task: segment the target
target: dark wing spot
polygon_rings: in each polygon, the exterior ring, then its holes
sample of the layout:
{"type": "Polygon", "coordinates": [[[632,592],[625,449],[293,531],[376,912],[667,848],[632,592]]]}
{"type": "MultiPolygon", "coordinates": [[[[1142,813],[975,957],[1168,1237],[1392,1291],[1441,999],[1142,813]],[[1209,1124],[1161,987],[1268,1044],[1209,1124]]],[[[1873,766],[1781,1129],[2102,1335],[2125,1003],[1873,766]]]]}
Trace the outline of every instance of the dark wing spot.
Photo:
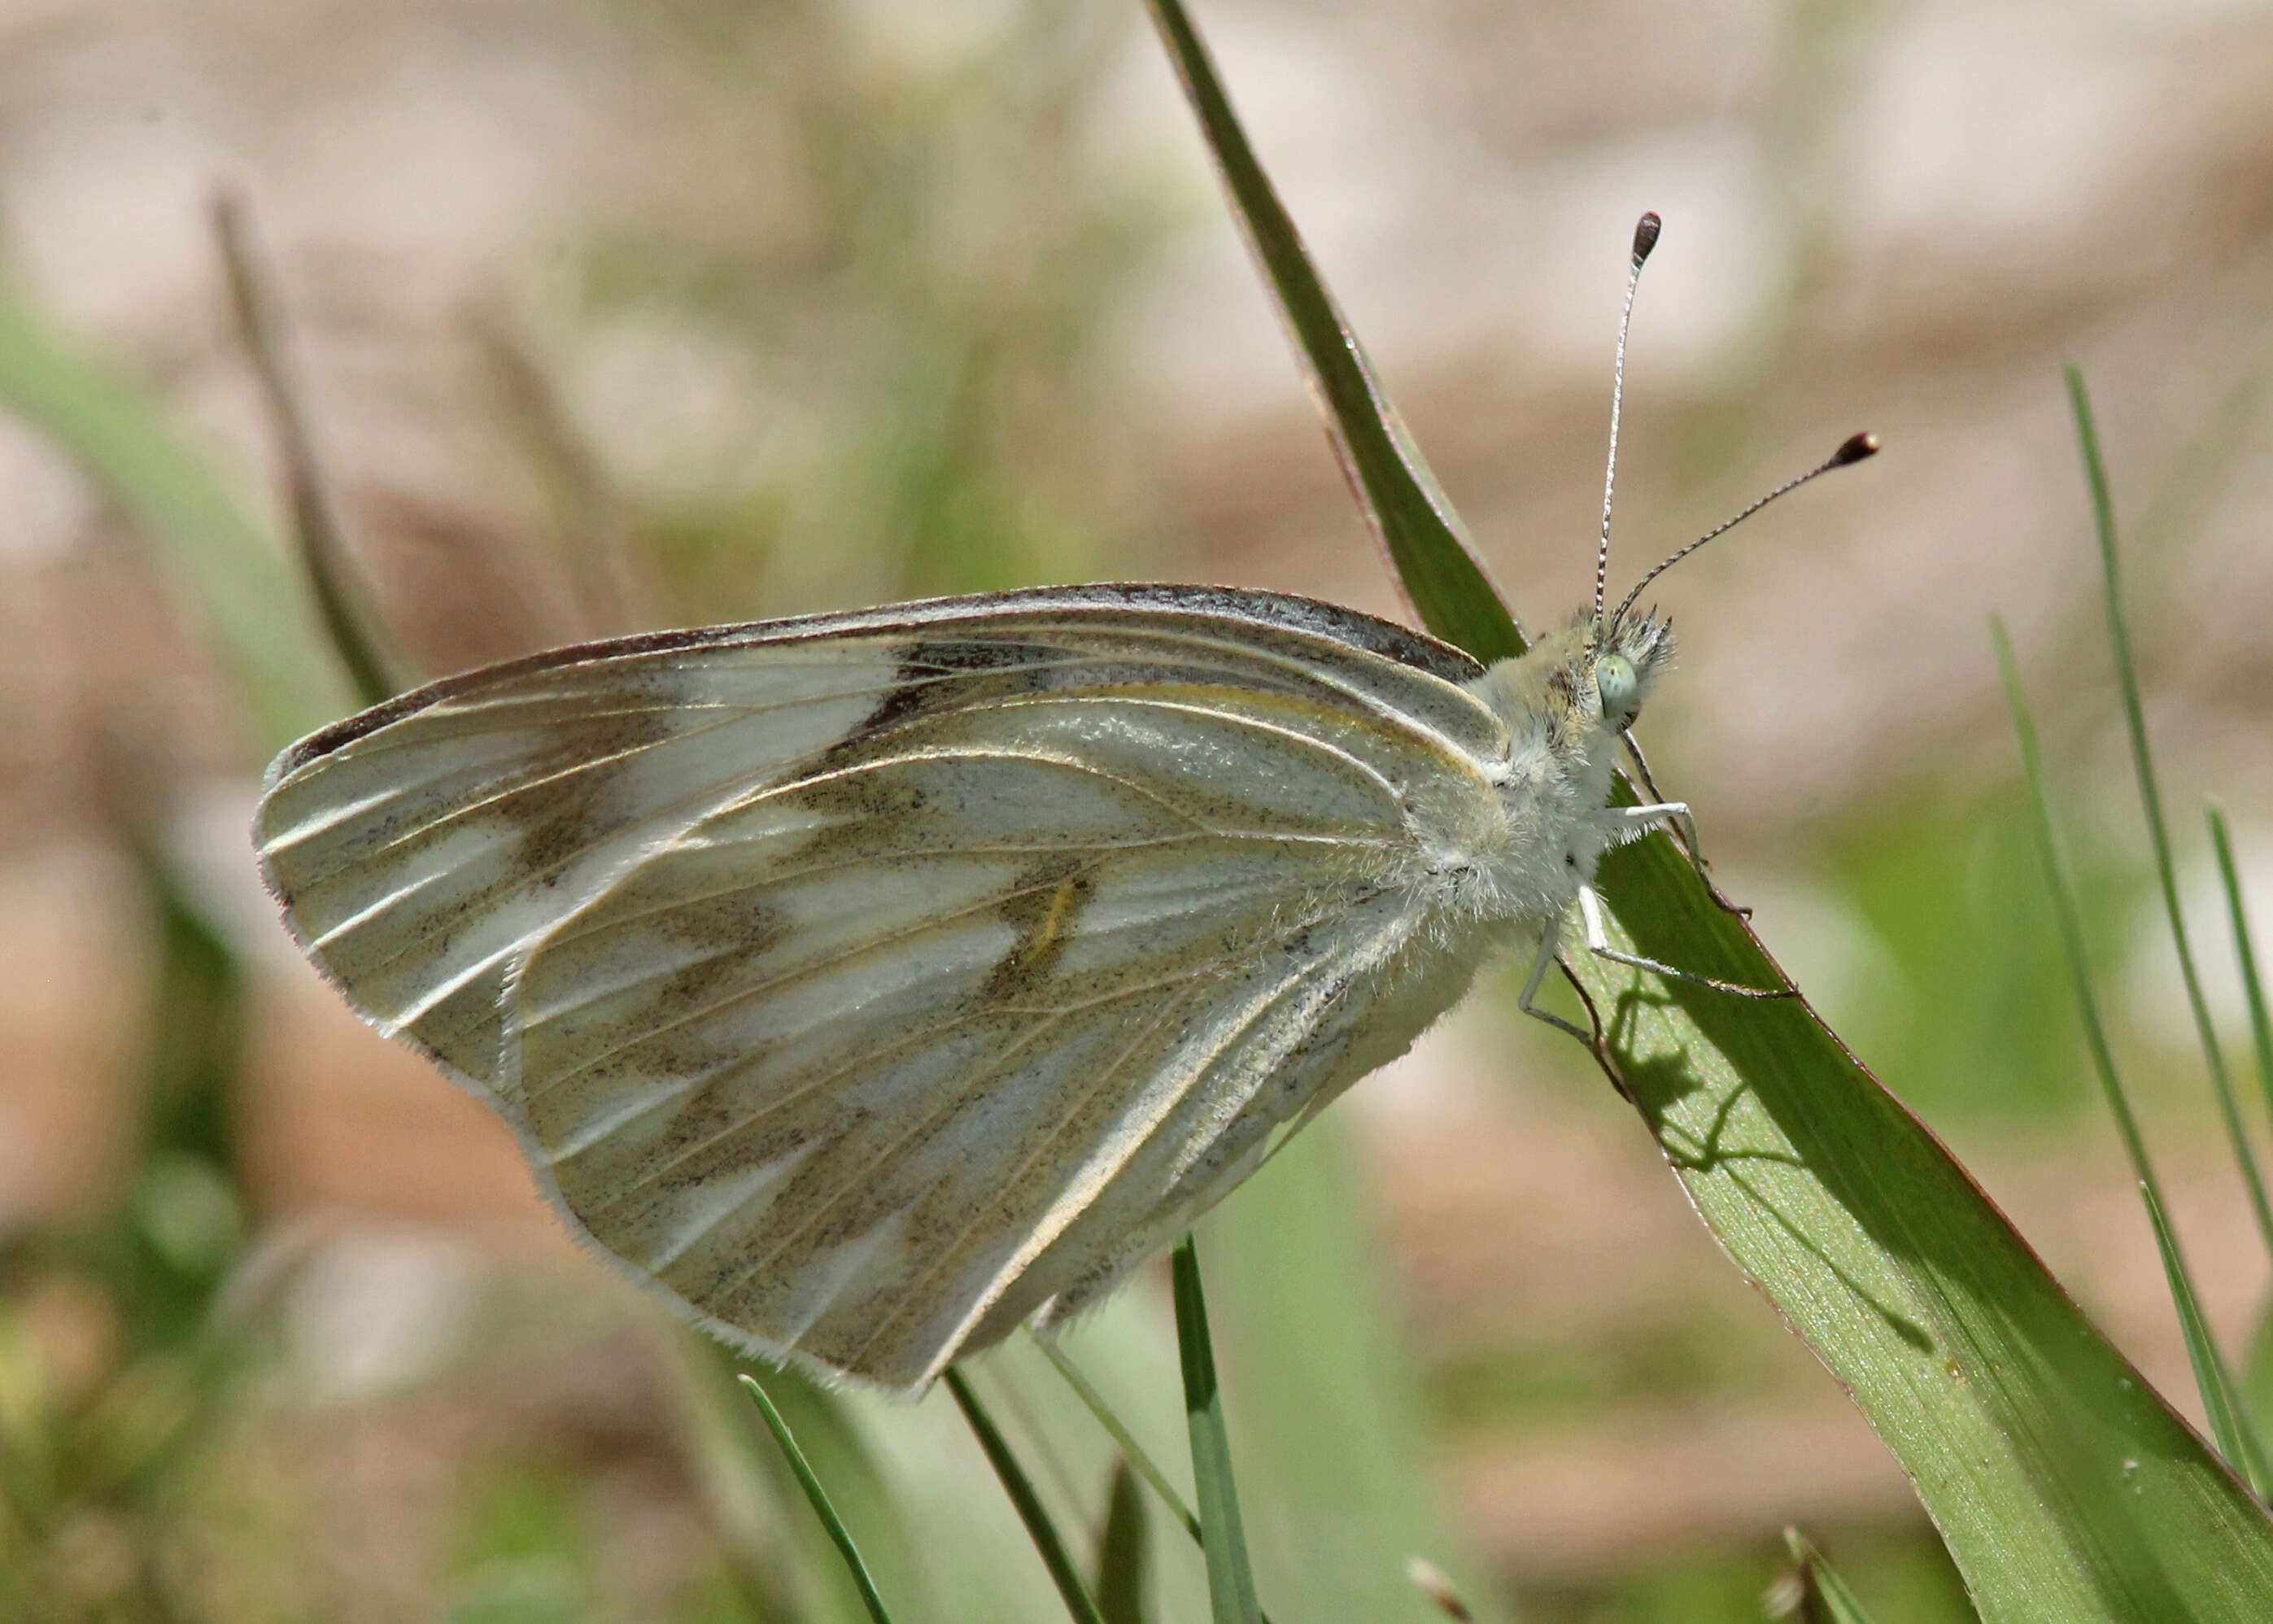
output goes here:
{"type": "Polygon", "coordinates": [[[671,735],[672,723],[666,710],[629,703],[621,710],[551,723],[545,749],[532,757],[524,771],[526,781],[509,789],[496,801],[497,812],[520,831],[527,869],[552,876],[578,853],[611,831],[604,808],[615,775],[600,764],[632,756],[671,735]]]}
{"type": "Polygon", "coordinates": [[[1059,651],[1045,644],[1005,638],[934,638],[906,644],[894,686],[882,695],[866,719],[815,765],[825,772],[862,757],[875,737],[924,717],[967,706],[980,697],[992,698],[1042,688],[1043,672],[1031,672],[1024,681],[975,683],[970,679],[1039,665],[1055,658],[1059,651]]]}

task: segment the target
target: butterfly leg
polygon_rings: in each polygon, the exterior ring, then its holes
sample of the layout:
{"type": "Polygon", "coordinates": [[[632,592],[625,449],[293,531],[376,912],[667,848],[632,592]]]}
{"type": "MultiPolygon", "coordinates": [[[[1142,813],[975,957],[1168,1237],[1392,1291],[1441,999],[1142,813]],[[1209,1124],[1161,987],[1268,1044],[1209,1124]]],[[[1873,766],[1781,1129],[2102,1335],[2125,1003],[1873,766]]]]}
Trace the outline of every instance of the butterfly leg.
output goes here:
{"type": "MultiPolygon", "coordinates": [[[[1665,977],[1705,986],[1732,995],[1757,998],[1775,998],[1796,996],[1789,989],[1756,989],[1680,969],[1645,957],[1628,953],[1609,945],[1601,898],[1591,884],[1580,883],[1577,895],[1588,950],[1604,959],[1647,970],[1665,977]]],[[[1633,808],[1633,810],[1662,812],[1664,808],[1633,808]]]]}
{"type": "Polygon", "coordinates": [[[1682,835],[1686,854],[1700,875],[1707,876],[1708,889],[1724,909],[1749,921],[1752,916],[1751,907],[1729,903],[1709,885],[1709,865],[1702,853],[1695,823],[1686,803],[1666,801],[1653,776],[1639,741],[1628,728],[1620,735],[1632,761],[1642,786],[1656,807],[1632,808],[1635,814],[1654,810],[1670,814],[1673,808],[1678,808],[1677,824],[1682,835]]]}
{"type": "Polygon", "coordinates": [[[1655,802],[1628,807],[1613,808],[1615,815],[1632,824],[1664,823],[1672,825],[1682,831],[1692,859],[1701,869],[1701,861],[1694,857],[1695,825],[1689,806],[1684,802],[1655,802]]]}
{"type": "Polygon", "coordinates": [[[1752,914],[1751,907],[1729,903],[1711,883],[1709,871],[1699,850],[1694,819],[1686,802],[1659,802],[1611,809],[1614,815],[1636,826],[1660,822],[1675,827],[1683,832],[1685,852],[1701,877],[1705,877],[1709,892],[1722,908],[1749,921],[1752,914]]]}
{"type": "Polygon", "coordinates": [[[1540,944],[1519,999],[1519,1008],[1524,1013],[1556,1027],[1594,1048],[1597,1047],[1596,1036],[1557,1014],[1536,1004],[1535,998],[1549,967],[1556,962],[1560,937],[1559,921],[1550,921],[1542,936],[1540,944]]]}
{"type": "Polygon", "coordinates": [[[1620,736],[1635,768],[1640,785],[1656,810],[1668,811],[1678,807],[1680,832],[1693,864],[1702,870],[1707,866],[1701,853],[1695,825],[1686,803],[1668,801],[1657,786],[1639,741],[1629,729],[1622,733],[1620,736]]]}

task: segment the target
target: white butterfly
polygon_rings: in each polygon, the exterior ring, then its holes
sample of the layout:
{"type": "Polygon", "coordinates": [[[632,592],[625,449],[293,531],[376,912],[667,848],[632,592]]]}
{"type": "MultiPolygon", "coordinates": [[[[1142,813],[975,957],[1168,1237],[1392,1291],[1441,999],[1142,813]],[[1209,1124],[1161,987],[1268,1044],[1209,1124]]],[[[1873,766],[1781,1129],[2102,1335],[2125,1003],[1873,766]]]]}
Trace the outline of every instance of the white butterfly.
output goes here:
{"type": "Polygon", "coordinates": [[[439,682],[313,734],[274,763],[256,827],[265,875],[301,945],[379,1029],[416,1044],[516,1127],[537,1179],[577,1232],[722,1337],[763,1355],[911,1391],[1029,1319],[1054,1323],[1100,1296],[1254,1169],[1272,1140],[1413,1042],[1502,943],[1533,949],[1528,1010],[1574,903],[1590,947],[1609,953],[1591,881],[1602,852],[1685,807],[1608,807],[1615,750],[1672,650],[1658,619],[1594,613],[1489,671],[1451,646],[1362,613],[1291,597],[1197,587],[1121,585],[1006,593],[621,640],[559,650],[439,682]]]}

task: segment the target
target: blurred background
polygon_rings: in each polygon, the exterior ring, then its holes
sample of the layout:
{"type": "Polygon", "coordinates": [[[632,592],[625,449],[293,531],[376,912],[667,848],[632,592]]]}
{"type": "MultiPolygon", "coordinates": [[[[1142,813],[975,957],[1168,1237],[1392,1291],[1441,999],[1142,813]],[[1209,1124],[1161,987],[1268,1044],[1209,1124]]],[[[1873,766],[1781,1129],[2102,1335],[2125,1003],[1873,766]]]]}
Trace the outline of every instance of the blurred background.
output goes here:
{"type": "MultiPolygon", "coordinates": [[[[221,271],[211,200],[236,194],[364,594],[408,678],[606,634],[1050,581],[1159,577],[1269,587],[1405,613],[1348,497],[1156,44],[1132,0],[0,0],[0,1618],[834,1620],[850,1598],[711,1350],[633,1303],[560,1236],[497,1120],[353,1019],[276,929],[243,834],[266,756],[353,703],[303,624],[265,608],[289,569],[280,458],[221,271]],[[211,631],[235,614],[274,657],[250,671],[211,631]]],[[[1659,583],[1683,656],[1644,727],[1661,782],[1692,803],[1722,881],[1837,1030],[1944,1137],[2102,1326],[2190,1414],[2194,1392],[2149,1237],[2089,1076],[2040,887],[1984,622],[2006,615],[2044,718],[2100,967],[2181,1233],[2231,1356],[2252,1344],[2269,1274],[2193,1049],[2128,776],[2060,361],[2086,366],[2112,462],[2149,706],[2214,1004],[2247,1045],[2199,807],[2224,801],[2258,918],[2273,917],[2273,8],[2247,0],[1830,4],[1207,0],[1197,11],[1264,161],[1512,605],[1538,627],[1587,596],[1617,312],[1634,216],[1667,220],[1636,313],[1613,585],[1867,427],[1886,455],[1777,507],[1659,583]]],[[[1279,1619],[1435,1617],[1402,1568],[1414,1551],[1455,1572],[1480,1615],[1556,1621],[1754,1619],[1797,1521],[1889,1620],[1965,1618],[1957,1585],[1890,1456],[1698,1224],[1647,1134],[1577,1049],[1517,1017],[1508,973],[1232,1198],[1203,1234],[1265,1600],[1279,1619]]],[[[781,1384],[908,1619],[1063,1616],[950,1410],[892,1408],[781,1384]]],[[[1077,1530],[1103,1515],[1110,1450],[1028,1349],[977,1367],[1077,1530]]],[[[1163,1282],[1144,1281],[1069,1344],[1165,1458],[1182,1455],[1163,1282]]],[[[1154,1515],[1155,1617],[1201,1615],[1197,1560],[1154,1515]]]]}

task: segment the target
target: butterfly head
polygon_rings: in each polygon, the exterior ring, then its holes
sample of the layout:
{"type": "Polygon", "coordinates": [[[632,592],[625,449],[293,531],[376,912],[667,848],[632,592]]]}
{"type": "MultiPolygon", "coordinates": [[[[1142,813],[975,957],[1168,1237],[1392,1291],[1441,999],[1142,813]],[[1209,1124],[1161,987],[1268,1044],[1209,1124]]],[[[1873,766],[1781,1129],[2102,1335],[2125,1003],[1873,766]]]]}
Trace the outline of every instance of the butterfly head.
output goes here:
{"type": "Polygon", "coordinates": [[[1669,623],[1654,614],[1624,615],[1602,621],[1583,612],[1562,627],[1542,636],[1525,655],[1500,662],[1474,681],[1473,689],[1499,713],[1517,739],[1543,743],[1550,757],[1594,756],[1607,742],[1630,727],[1642,712],[1660,673],[1670,664],[1675,643],[1669,623]]]}
{"type": "Polygon", "coordinates": [[[1674,643],[1669,624],[1650,613],[1638,617],[1617,616],[1605,624],[1590,620],[1586,656],[1602,725],[1613,732],[1624,732],[1640,714],[1660,670],[1670,662],[1674,643]]]}

